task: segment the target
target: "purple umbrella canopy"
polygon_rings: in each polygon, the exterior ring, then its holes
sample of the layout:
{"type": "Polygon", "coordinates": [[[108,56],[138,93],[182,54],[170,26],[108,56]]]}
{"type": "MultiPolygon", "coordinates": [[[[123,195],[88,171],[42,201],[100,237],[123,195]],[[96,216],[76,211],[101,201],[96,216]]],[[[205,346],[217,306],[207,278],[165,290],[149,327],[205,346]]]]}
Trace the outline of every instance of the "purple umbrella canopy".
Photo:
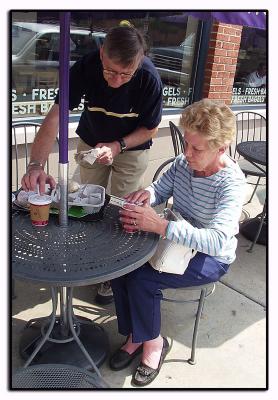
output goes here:
{"type": "Polygon", "coordinates": [[[168,16],[163,19],[169,22],[184,23],[189,16],[203,20],[215,20],[229,24],[232,24],[245,26],[262,29],[266,29],[266,16],[267,12],[265,10],[261,11],[262,10],[258,11],[185,11],[179,14],[172,16],[168,16]]]}

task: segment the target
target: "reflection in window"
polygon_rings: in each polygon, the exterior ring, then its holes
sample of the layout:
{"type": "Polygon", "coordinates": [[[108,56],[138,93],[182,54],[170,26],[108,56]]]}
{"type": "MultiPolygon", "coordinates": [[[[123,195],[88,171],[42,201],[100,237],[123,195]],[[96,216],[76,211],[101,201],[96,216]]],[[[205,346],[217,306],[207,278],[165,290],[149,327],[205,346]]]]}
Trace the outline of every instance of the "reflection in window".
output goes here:
{"type": "Polygon", "coordinates": [[[267,91],[266,84],[267,67],[266,60],[266,31],[264,30],[246,27],[243,27],[242,35],[237,66],[233,89],[232,104],[252,104],[265,103],[267,91]]]}
{"type": "MultiPolygon", "coordinates": [[[[123,20],[128,20],[145,35],[148,46],[147,55],[151,58],[161,77],[163,85],[163,98],[164,108],[182,108],[191,102],[190,97],[192,90],[192,65],[195,48],[198,20],[176,11],[108,11],[80,12],[71,12],[70,65],[89,52],[100,48],[109,29],[118,25],[123,20]]],[[[12,113],[14,117],[22,117],[38,115],[45,115],[53,103],[59,84],[59,21],[57,13],[44,11],[32,12],[16,12],[12,12],[12,25],[11,29],[13,58],[12,63],[12,113]]],[[[79,113],[83,108],[82,104],[71,113],[79,113]]]]}
{"type": "Polygon", "coordinates": [[[148,34],[151,40],[149,55],[157,69],[161,77],[163,85],[163,98],[164,108],[183,107],[190,102],[191,87],[190,86],[192,69],[192,65],[195,47],[196,35],[198,21],[193,18],[185,16],[177,19],[175,15],[162,18],[154,18],[150,20],[148,34]]]}

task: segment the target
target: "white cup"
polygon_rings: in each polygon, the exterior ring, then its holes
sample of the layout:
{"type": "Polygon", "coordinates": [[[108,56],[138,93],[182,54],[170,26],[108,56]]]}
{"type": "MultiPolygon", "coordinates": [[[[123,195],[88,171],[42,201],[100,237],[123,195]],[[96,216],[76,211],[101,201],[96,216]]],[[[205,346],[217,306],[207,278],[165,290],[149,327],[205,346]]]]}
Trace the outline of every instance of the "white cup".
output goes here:
{"type": "Polygon", "coordinates": [[[49,211],[52,200],[51,196],[47,195],[42,195],[34,194],[36,195],[31,195],[28,200],[30,205],[30,211],[31,221],[34,226],[45,226],[48,224],[49,218],[49,211]]]}

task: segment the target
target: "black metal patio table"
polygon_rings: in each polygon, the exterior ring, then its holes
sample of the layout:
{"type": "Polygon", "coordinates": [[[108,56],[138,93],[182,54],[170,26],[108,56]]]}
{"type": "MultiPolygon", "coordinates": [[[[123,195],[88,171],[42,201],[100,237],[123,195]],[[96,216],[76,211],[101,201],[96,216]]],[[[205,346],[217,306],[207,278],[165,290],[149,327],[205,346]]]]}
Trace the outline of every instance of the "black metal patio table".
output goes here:
{"type": "Polygon", "coordinates": [[[238,143],[236,148],[239,154],[241,155],[247,160],[254,165],[263,172],[266,170],[261,167],[261,165],[266,167],[266,141],[246,141],[244,142],[238,143]]]}
{"type": "MultiPolygon", "coordinates": [[[[249,219],[241,224],[240,230],[243,235],[247,238],[253,242],[248,250],[251,253],[255,243],[266,244],[266,199],[263,207],[263,211],[254,218],[249,219]]],[[[237,149],[238,153],[264,173],[266,170],[262,167],[266,165],[266,141],[245,141],[247,142],[242,142],[237,145],[237,149]]]]}
{"type": "Polygon", "coordinates": [[[32,363],[47,364],[68,364],[87,369],[95,369],[99,375],[98,367],[105,361],[109,348],[107,335],[102,327],[88,319],[73,314],[72,300],[74,287],[94,284],[113,279],[130,272],[144,264],[153,254],[157,246],[159,235],[145,232],[127,233],[123,230],[119,218],[119,208],[109,204],[105,209],[103,219],[95,222],[86,222],[76,219],[71,219],[66,227],[59,226],[57,216],[52,215],[46,227],[35,227],[31,225],[29,214],[14,211],[12,215],[12,272],[14,278],[26,280],[51,286],[52,300],[52,312],[49,317],[30,320],[24,330],[20,343],[20,354],[26,360],[25,367],[32,363]],[[58,293],[60,294],[60,315],[57,315],[58,293]]]}

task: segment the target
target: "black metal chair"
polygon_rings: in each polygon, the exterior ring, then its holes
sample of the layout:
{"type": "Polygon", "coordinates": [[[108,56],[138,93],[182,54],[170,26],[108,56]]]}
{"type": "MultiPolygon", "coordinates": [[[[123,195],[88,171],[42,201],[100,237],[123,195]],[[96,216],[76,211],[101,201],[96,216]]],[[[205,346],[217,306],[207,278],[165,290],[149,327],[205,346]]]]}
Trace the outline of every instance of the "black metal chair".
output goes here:
{"type": "Polygon", "coordinates": [[[246,177],[250,176],[254,176],[258,178],[255,184],[249,181],[249,183],[255,186],[250,198],[247,203],[251,202],[262,178],[266,177],[266,172],[261,171],[254,165],[249,162],[239,155],[236,149],[237,144],[242,142],[258,140],[262,141],[266,141],[266,135],[267,123],[265,117],[257,113],[253,112],[241,112],[236,115],[236,140],[230,145],[229,152],[231,157],[238,161],[240,167],[246,177]]]}
{"type": "Polygon", "coordinates": [[[170,132],[171,134],[175,157],[184,152],[185,147],[183,135],[182,134],[176,125],[171,121],[169,121],[170,132]]]}
{"type": "MultiPolygon", "coordinates": [[[[20,159],[23,163],[22,167],[25,174],[29,161],[29,147],[42,124],[35,122],[16,122],[12,124],[12,132],[13,158],[15,161],[15,168],[12,169],[12,174],[14,178],[15,175],[15,191],[19,190],[21,186],[19,181],[20,165],[20,159]],[[21,134],[23,140],[18,141],[18,135],[21,134]]],[[[49,174],[49,162],[47,159],[46,166],[46,173],[49,174]]]]}
{"type": "MultiPolygon", "coordinates": [[[[162,294],[162,301],[168,302],[179,303],[191,303],[195,302],[198,303],[197,313],[195,318],[194,325],[191,347],[191,353],[190,358],[186,361],[193,365],[196,363],[195,353],[196,353],[197,340],[199,324],[206,298],[214,292],[215,288],[215,284],[213,283],[198,286],[183,288],[179,288],[174,290],[187,292],[188,291],[199,291],[199,295],[196,299],[192,299],[180,300],[165,295],[163,289],[162,294]]],[[[174,157],[167,160],[158,168],[153,177],[153,182],[157,180],[160,176],[164,172],[168,169],[167,166],[172,164],[176,157],[174,157]]],[[[167,201],[165,205],[167,207],[167,201]]]]}
{"type": "Polygon", "coordinates": [[[167,295],[165,295],[165,291],[169,291],[169,289],[162,290],[162,301],[175,303],[179,304],[192,303],[198,303],[197,311],[195,317],[193,332],[191,346],[191,351],[190,358],[186,361],[192,365],[196,364],[196,353],[197,341],[199,325],[203,310],[206,298],[210,296],[214,292],[215,288],[215,283],[210,283],[210,284],[174,289],[179,292],[197,291],[199,292],[198,296],[194,299],[179,300],[167,295]]]}
{"type": "MultiPolygon", "coordinates": [[[[21,187],[19,174],[26,173],[30,157],[29,152],[29,147],[37,133],[41,125],[40,123],[34,122],[19,122],[21,121],[12,123],[12,160],[14,160],[14,164],[12,170],[12,185],[14,188],[14,192],[19,191],[21,187]],[[21,135],[22,140],[18,140],[18,135],[21,135]]],[[[15,298],[14,280],[12,278],[12,298],[15,298]]],[[[46,173],[49,174],[49,161],[47,158],[46,165],[46,173]]],[[[57,144],[58,142],[58,138],[56,138],[57,144]]]]}
{"type": "Polygon", "coordinates": [[[108,384],[100,377],[95,374],[88,371],[72,365],[58,364],[38,364],[25,368],[21,368],[14,373],[12,377],[12,389],[66,389],[70,390],[75,389],[100,389],[109,388],[108,384]]]}
{"type": "MultiPolygon", "coordinates": [[[[177,126],[171,121],[169,121],[169,124],[172,141],[175,157],[172,157],[161,164],[156,171],[153,178],[153,182],[158,179],[158,178],[164,170],[168,169],[170,167],[166,168],[169,165],[167,164],[171,164],[179,154],[183,153],[185,148],[184,139],[182,134],[177,126]]],[[[167,207],[168,206],[168,202],[166,202],[165,206],[167,207]]]]}

